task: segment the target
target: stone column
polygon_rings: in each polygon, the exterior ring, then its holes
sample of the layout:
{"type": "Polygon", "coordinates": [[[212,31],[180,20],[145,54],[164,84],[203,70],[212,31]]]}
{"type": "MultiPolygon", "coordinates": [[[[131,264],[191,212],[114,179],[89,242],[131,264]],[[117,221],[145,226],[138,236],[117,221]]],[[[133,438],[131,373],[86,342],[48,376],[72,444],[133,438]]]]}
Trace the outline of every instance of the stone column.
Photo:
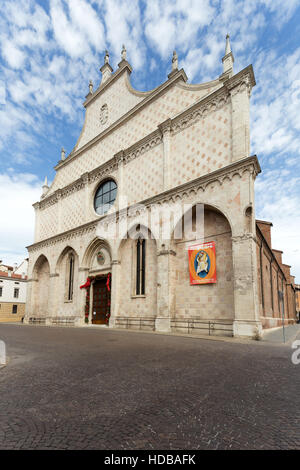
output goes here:
{"type": "Polygon", "coordinates": [[[169,241],[165,241],[161,246],[157,254],[157,315],[155,323],[155,329],[158,331],[171,331],[171,317],[173,302],[173,298],[171,286],[171,268],[172,258],[177,253],[170,249],[169,241]]]}
{"type": "Polygon", "coordinates": [[[115,322],[117,317],[119,313],[119,304],[120,300],[119,296],[120,288],[121,269],[121,265],[120,261],[116,259],[112,261],[111,287],[111,306],[110,310],[111,314],[109,322],[109,327],[113,328],[115,326],[115,322]]]}
{"type": "Polygon", "coordinates": [[[233,326],[234,336],[241,336],[252,337],[258,334],[261,335],[262,329],[259,312],[257,285],[256,245],[255,240],[252,234],[249,233],[238,236],[232,236],[232,243],[233,266],[234,286],[234,304],[235,318],[233,326]]]}
{"type": "Polygon", "coordinates": [[[163,190],[165,191],[171,188],[171,166],[170,162],[171,156],[170,157],[171,149],[171,119],[169,118],[158,126],[162,134],[163,138],[163,150],[164,154],[163,169],[163,190]]]}

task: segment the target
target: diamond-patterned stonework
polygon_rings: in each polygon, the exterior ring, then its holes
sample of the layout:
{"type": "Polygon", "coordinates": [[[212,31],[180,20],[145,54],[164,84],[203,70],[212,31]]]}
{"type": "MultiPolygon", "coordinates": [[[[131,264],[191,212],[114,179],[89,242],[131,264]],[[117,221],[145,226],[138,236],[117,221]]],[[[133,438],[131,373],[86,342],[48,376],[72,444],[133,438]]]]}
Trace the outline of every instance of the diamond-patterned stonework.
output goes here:
{"type": "MultiPolygon", "coordinates": [[[[130,119],[125,121],[116,129],[83,153],[58,170],[57,174],[48,194],[71,183],[85,172],[90,171],[111,158],[118,152],[129,147],[155,130],[160,123],[175,116],[199,100],[199,99],[217,89],[217,87],[211,88],[191,89],[186,85],[177,84],[167,90],[148,105],[144,107],[130,119]]],[[[75,149],[79,149],[131,109],[137,104],[142,101],[143,97],[137,96],[128,90],[124,74],[120,79],[88,106],[83,130],[75,149]],[[99,107],[102,102],[107,104],[110,111],[107,123],[102,127],[99,118],[99,107]]]]}

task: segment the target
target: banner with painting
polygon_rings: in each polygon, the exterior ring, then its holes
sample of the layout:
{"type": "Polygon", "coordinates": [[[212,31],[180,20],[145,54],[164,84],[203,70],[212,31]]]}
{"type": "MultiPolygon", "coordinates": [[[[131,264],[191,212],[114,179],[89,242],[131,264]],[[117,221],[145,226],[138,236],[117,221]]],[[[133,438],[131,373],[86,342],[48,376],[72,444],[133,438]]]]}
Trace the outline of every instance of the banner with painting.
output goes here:
{"type": "Polygon", "coordinates": [[[217,283],[216,264],[215,242],[207,242],[201,244],[193,245],[188,248],[189,263],[190,283],[191,285],[200,284],[217,283]]]}

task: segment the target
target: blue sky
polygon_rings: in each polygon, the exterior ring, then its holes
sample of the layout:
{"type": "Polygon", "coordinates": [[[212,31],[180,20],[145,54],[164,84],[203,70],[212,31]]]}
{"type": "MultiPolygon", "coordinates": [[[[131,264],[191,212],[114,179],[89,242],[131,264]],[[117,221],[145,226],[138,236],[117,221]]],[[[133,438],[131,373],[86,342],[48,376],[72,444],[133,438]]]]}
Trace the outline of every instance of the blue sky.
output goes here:
{"type": "Polygon", "coordinates": [[[251,154],[257,154],[263,171],[256,181],[256,217],[273,221],[273,247],[284,251],[283,261],[293,265],[292,272],[300,283],[299,213],[300,189],[300,2],[296,0],[249,0],[245,1],[233,0],[156,0],[146,1],[124,0],[51,0],[47,1],[17,0],[0,0],[0,194],[1,212],[0,259],[7,263],[20,262],[27,253],[24,247],[33,241],[33,214],[32,203],[39,199],[45,175],[51,181],[54,176],[53,167],[59,159],[62,145],[70,153],[79,135],[84,119],[83,100],[88,91],[89,78],[93,80],[95,89],[100,83],[99,67],[103,64],[104,50],[109,49],[111,65],[115,68],[119,61],[122,44],[126,45],[127,57],[133,68],[131,78],[133,86],[140,90],[148,90],[165,81],[170,70],[172,53],[175,47],[179,57],[179,66],[185,69],[190,83],[198,83],[216,78],[221,75],[226,33],[230,33],[236,73],[249,64],[253,65],[257,84],[252,93],[251,104],[251,154]]]}

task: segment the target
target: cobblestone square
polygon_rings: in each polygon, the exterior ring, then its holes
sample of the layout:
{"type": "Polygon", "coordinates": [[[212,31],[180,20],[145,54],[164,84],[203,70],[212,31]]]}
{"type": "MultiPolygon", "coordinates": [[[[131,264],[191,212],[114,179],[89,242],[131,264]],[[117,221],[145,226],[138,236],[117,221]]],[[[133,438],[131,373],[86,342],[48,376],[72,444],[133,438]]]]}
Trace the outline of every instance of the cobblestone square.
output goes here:
{"type": "Polygon", "coordinates": [[[300,365],[294,365],[291,360],[293,350],[289,344],[285,345],[250,341],[216,341],[167,335],[91,328],[52,327],[0,324],[0,339],[5,341],[9,360],[7,366],[0,369],[0,449],[143,449],[147,450],[224,449],[300,449],[299,437],[300,425],[300,365]]]}

